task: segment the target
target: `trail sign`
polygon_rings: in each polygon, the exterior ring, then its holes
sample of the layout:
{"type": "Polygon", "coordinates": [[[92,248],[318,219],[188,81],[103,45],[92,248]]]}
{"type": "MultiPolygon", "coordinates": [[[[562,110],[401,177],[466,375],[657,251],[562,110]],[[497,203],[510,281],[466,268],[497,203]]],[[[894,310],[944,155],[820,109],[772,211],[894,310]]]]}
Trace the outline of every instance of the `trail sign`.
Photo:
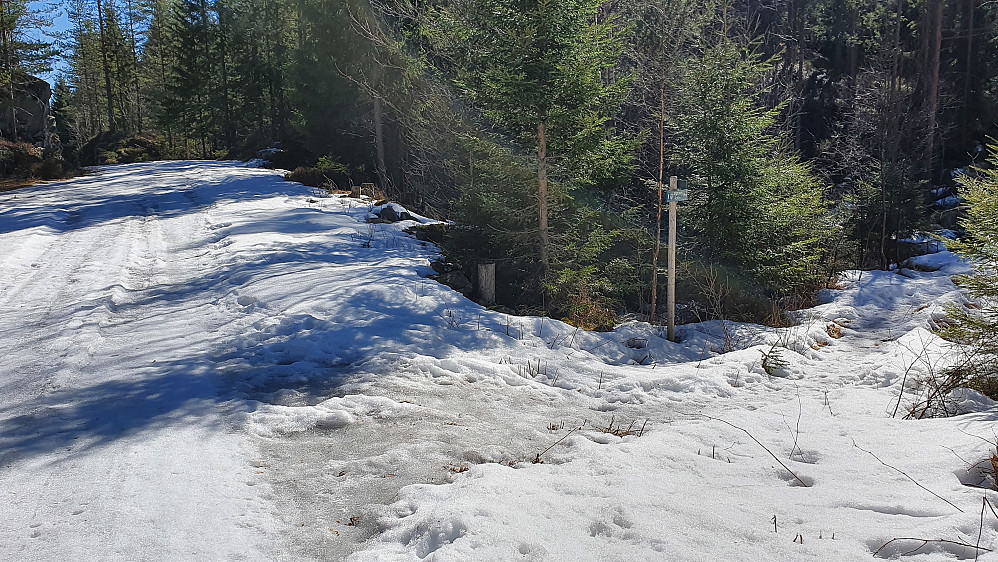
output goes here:
{"type": "Polygon", "coordinates": [[[689,193],[687,189],[682,189],[678,190],[671,190],[665,192],[666,198],[666,202],[680,202],[689,200],[688,193],[689,193]]]}

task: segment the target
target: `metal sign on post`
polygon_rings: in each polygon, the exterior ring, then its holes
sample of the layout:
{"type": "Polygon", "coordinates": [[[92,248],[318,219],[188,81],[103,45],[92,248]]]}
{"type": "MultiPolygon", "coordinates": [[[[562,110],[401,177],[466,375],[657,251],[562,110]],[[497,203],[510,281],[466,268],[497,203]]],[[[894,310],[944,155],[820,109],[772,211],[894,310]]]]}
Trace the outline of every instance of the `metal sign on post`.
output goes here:
{"type": "Polygon", "coordinates": [[[688,189],[678,189],[674,191],[670,190],[671,191],[666,192],[666,202],[672,203],[673,202],[682,202],[688,200],[688,189]]]}

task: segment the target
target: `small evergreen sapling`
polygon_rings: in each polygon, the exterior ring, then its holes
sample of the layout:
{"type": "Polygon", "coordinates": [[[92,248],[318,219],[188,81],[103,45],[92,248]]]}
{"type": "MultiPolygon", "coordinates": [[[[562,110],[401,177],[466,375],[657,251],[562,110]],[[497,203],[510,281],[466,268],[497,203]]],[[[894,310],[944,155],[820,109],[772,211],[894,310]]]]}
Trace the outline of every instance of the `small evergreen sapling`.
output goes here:
{"type": "Polygon", "coordinates": [[[950,248],[974,266],[974,273],[957,277],[957,281],[974,299],[974,308],[951,307],[949,311],[954,323],[940,332],[944,337],[964,345],[967,355],[961,364],[946,371],[946,375],[960,386],[969,386],[993,397],[998,396],[998,145],[992,144],[989,148],[992,155],[989,159],[990,168],[977,168],[977,176],[964,175],[959,180],[964,189],[963,195],[968,204],[967,216],[960,222],[966,233],[961,241],[947,243],[950,248]]]}

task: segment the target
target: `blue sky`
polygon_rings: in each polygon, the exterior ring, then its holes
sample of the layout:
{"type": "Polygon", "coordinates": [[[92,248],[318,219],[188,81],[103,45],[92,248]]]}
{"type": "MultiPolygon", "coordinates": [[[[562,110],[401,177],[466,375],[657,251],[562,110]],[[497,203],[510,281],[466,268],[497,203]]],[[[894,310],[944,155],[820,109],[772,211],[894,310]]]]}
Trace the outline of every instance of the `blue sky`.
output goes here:
{"type": "MultiPolygon", "coordinates": [[[[52,13],[53,21],[52,27],[44,31],[47,33],[55,33],[68,30],[70,25],[67,13],[65,1],[52,2],[40,1],[34,1],[29,4],[34,9],[38,9],[55,8],[52,13]]],[[[45,74],[40,77],[54,84],[55,77],[59,72],[59,70],[65,68],[64,62],[60,60],[56,60],[54,65],[56,68],[54,72],[45,74]]],[[[31,34],[37,38],[42,38],[47,41],[52,41],[53,38],[47,37],[40,31],[36,31],[31,34]]]]}

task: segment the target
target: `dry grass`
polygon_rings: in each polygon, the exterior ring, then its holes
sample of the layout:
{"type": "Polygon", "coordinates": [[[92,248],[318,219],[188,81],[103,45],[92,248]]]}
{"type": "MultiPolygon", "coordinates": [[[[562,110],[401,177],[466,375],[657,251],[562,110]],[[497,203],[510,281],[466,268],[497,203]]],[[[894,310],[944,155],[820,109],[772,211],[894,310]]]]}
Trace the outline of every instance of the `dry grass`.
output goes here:
{"type": "Polygon", "coordinates": [[[0,179],[0,193],[11,191],[25,187],[27,187],[41,183],[43,183],[42,180],[36,179],[10,178],[0,179]]]}

